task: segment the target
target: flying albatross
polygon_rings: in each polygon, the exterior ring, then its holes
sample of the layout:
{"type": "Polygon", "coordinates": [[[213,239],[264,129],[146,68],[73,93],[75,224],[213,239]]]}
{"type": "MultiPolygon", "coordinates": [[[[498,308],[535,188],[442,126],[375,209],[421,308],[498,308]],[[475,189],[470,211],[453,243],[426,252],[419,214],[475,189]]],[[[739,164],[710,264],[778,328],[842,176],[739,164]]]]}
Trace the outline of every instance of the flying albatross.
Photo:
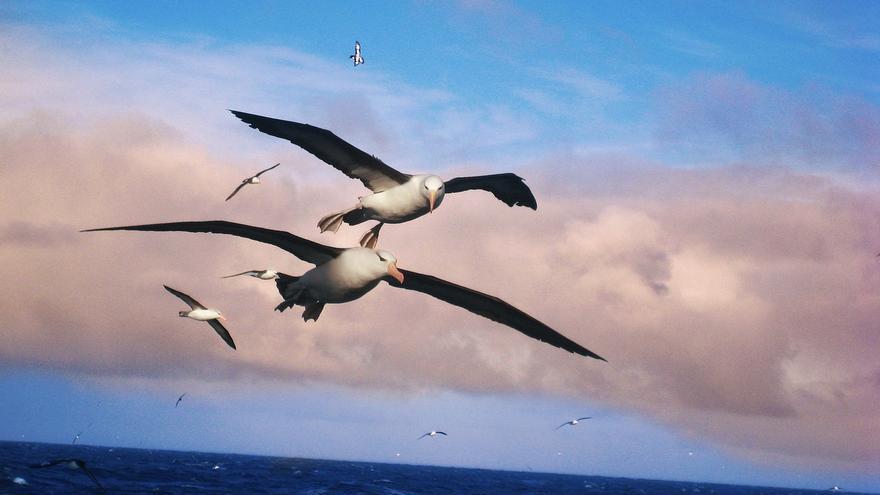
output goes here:
{"type": "Polygon", "coordinates": [[[567,425],[577,425],[580,421],[588,419],[591,419],[591,417],[580,417],[582,418],[577,418],[566,422],[562,424],[555,428],[557,430],[567,425]]]}
{"type": "Polygon", "coordinates": [[[355,53],[349,56],[351,60],[352,58],[355,68],[359,65],[364,63],[364,60],[361,54],[361,46],[359,42],[360,41],[356,41],[354,47],[355,53]]]}
{"type": "Polygon", "coordinates": [[[222,278],[230,278],[239,276],[244,275],[248,275],[252,277],[258,278],[262,280],[269,280],[278,279],[279,275],[276,270],[268,269],[263,270],[251,270],[221,277],[222,278]]]}
{"type": "Polygon", "coordinates": [[[419,440],[425,437],[433,437],[437,435],[449,436],[444,432],[440,431],[431,431],[429,432],[424,434],[420,437],[417,439],[419,440]]]}
{"type": "Polygon", "coordinates": [[[436,175],[412,175],[400,172],[386,164],[376,157],[357,148],[327,130],[309,125],[230,110],[238,118],[261,132],[290,141],[352,178],[359,180],[374,193],[359,198],[355,206],[323,217],[318,223],[321,233],[328,230],[336,232],[342,223],[356,225],[366,221],[375,220],[379,223],[363,235],[360,242],[362,246],[372,248],[376,246],[380,229],[384,223],[402,223],[431,212],[440,205],[446,194],[478,189],[486,190],[511,207],[517,205],[537,209],[536,200],[523,179],[512,173],[508,173],[454,178],[445,182],[436,175]]]}
{"type": "Polygon", "coordinates": [[[179,317],[187,317],[199,321],[206,321],[215,331],[231,348],[236,349],[236,346],[231,336],[227,330],[219,320],[225,319],[220,311],[212,308],[208,308],[203,305],[190,296],[167,286],[163,285],[166,290],[182,300],[191,307],[191,311],[179,311],[179,317]]]}
{"type": "Polygon", "coordinates": [[[263,170],[252,176],[242,180],[242,181],[231,194],[227,197],[225,201],[229,200],[238,193],[241,189],[247,185],[252,184],[261,184],[260,176],[264,173],[273,169],[280,165],[280,163],[276,163],[276,164],[270,167],[263,170]]]}
{"type": "Polygon", "coordinates": [[[384,281],[395,287],[424,293],[436,298],[512,328],[528,336],[576,354],[605,361],[605,359],[564,336],[541,322],[500,299],[432,276],[397,268],[395,257],[386,251],[360,247],[340,248],[323,245],[283,231],[273,230],[225,221],[193,221],[90,229],[83,232],[124,230],[139,231],[173,231],[226,234],[274,245],[315,266],[300,277],[280,273],[276,284],[283,300],[276,308],[280,312],[295,305],[304,306],[303,320],[317,320],[325,304],[347,302],[359,298],[384,281]]]}

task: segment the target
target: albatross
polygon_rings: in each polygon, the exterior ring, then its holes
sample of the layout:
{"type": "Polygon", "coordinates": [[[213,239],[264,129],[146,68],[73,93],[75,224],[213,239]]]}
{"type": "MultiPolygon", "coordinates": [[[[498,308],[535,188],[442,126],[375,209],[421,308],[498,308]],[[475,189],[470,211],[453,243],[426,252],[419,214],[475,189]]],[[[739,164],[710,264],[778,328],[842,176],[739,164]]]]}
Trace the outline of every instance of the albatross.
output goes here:
{"type": "Polygon", "coordinates": [[[227,197],[225,201],[228,201],[240,191],[244,186],[251,184],[261,184],[260,176],[264,173],[273,169],[280,165],[280,163],[276,163],[276,164],[272,166],[261,171],[254,175],[242,180],[242,181],[231,194],[227,197]]]}
{"type": "Polygon", "coordinates": [[[51,467],[58,465],[64,465],[71,469],[79,469],[85,473],[98,488],[99,490],[103,491],[104,487],[100,483],[94,474],[89,470],[85,461],[80,459],[72,458],[65,459],[58,459],[52,460],[38,464],[32,464],[28,466],[30,468],[39,469],[51,467]]]}
{"type": "Polygon", "coordinates": [[[221,277],[222,278],[230,278],[239,276],[243,275],[247,275],[253,277],[263,280],[273,280],[279,278],[278,271],[270,269],[266,269],[264,270],[251,270],[221,277]]]}
{"type": "Polygon", "coordinates": [[[572,425],[572,426],[576,425],[581,421],[588,419],[591,419],[591,417],[580,417],[582,418],[577,418],[566,422],[562,424],[555,428],[557,430],[567,425],[572,425]]]}
{"type": "Polygon", "coordinates": [[[521,178],[513,173],[506,173],[478,176],[460,177],[445,181],[438,176],[429,174],[413,175],[400,172],[377,158],[353,146],[328,130],[309,125],[230,110],[233,114],[251,127],[270,135],[287,140],[307,151],[351,178],[360,180],[373,193],[359,198],[358,203],[350,208],[327,215],[319,220],[318,225],[321,232],[329,231],[336,232],[343,222],[350,225],[357,225],[366,221],[375,220],[380,222],[362,236],[360,243],[363,247],[374,248],[378,240],[379,231],[385,223],[402,223],[432,212],[441,204],[446,194],[479,189],[492,193],[496,198],[512,207],[517,205],[537,209],[535,197],[521,178]]]}
{"type": "Polygon", "coordinates": [[[364,63],[364,60],[361,54],[361,46],[359,42],[360,41],[356,41],[354,47],[355,53],[349,56],[351,60],[352,58],[355,68],[359,65],[364,63]]]}
{"type": "Polygon", "coordinates": [[[226,320],[220,311],[212,308],[208,308],[203,305],[190,296],[184,293],[169,287],[166,285],[162,285],[167,291],[179,298],[191,307],[191,311],[179,311],[179,317],[187,317],[199,321],[206,321],[215,331],[233,350],[237,348],[231,336],[227,330],[219,320],[226,320]]]}
{"type": "Polygon", "coordinates": [[[82,232],[127,230],[132,231],[169,231],[223,234],[246,238],[278,247],[315,266],[299,277],[280,273],[276,285],[283,300],[275,309],[281,312],[296,305],[305,307],[302,317],[306,321],[317,320],[326,304],[344,303],[358,299],[383,281],[394,287],[423,293],[512,328],[532,338],[580,355],[606,361],[605,359],[561,334],[538,320],[498,298],[436,277],[398,268],[396,258],[387,251],[362,247],[342,248],[328,246],[302,238],[288,232],[257,227],[226,221],[191,221],[89,229],[82,232]]]}
{"type": "Polygon", "coordinates": [[[431,431],[429,432],[424,434],[420,437],[417,439],[419,440],[425,437],[433,437],[437,435],[449,436],[444,432],[440,431],[431,431]]]}

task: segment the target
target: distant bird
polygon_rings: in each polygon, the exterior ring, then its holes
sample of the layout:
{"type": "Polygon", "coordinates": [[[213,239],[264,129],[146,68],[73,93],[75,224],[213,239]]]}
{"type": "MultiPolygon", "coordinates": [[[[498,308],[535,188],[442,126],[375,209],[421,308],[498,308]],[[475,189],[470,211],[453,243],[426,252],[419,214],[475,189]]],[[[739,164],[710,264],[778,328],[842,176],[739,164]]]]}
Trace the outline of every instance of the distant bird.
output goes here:
{"type": "Polygon", "coordinates": [[[235,195],[244,187],[249,184],[260,184],[260,175],[275,168],[281,164],[276,162],[276,164],[268,168],[261,171],[255,175],[242,180],[241,184],[239,184],[233,192],[227,197],[225,201],[227,201],[235,195]]]}
{"type": "Polygon", "coordinates": [[[520,177],[510,173],[455,178],[445,182],[437,175],[412,175],[403,173],[387,165],[379,159],[351,145],[328,130],[301,123],[282,120],[231,110],[234,115],[252,127],[264,133],[287,140],[304,149],[351,178],[358,179],[374,193],[359,198],[355,206],[323,217],[318,223],[321,232],[329,231],[336,232],[343,222],[353,226],[373,219],[380,223],[363,235],[360,242],[361,246],[374,248],[378,240],[379,231],[384,223],[403,223],[431,212],[442,204],[445,194],[477,189],[488,191],[509,206],[518,205],[536,209],[537,205],[533,194],[520,177]]]}
{"type": "Polygon", "coordinates": [[[275,310],[282,311],[295,305],[304,306],[303,320],[317,320],[326,303],[345,303],[359,298],[384,281],[395,287],[424,293],[436,298],[512,328],[532,338],[580,355],[605,360],[600,356],[571,340],[539,321],[500,299],[429,275],[398,269],[396,258],[387,251],[357,247],[345,249],[328,246],[296,236],[291,233],[224,221],[196,221],[89,229],[84,232],[122,230],[145,231],[176,231],[227,234],[274,245],[316,266],[301,276],[292,276],[280,273],[276,285],[284,300],[275,310]]]}
{"type": "Polygon", "coordinates": [[[352,59],[355,67],[359,65],[364,63],[364,59],[361,55],[361,46],[358,40],[357,42],[356,40],[354,48],[355,52],[353,55],[350,55],[350,59],[352,59]]]}
{"type": "Polygon", "coordinates": [[[74,437],[73,436],[72,444],[75,445],[79,439],[80,437],[84,432],[85,431],[81,431],[77,433],[76,433],[74,437]]]}
{"type": "Polygon", "coordinates": [[[248,275],[252,277],[258,278],[262,280],[271,280],[279,278],[279,274],[276,270],[267,269],[263,270],[252,270],[230,275],[224,276],[220,278],[229,278],[244,275],[248,275]]]}
{"type": "Polygon", "coordinates": [[[557,430],[567,425],[577,425],[580,421],[588,419],[591,419],[591,417],[583,417],[575,419],[564,423],[555,428],[557,430]]]}
{"type": "Polygon", "coordinates": [[[206,321],[215,331],[231,348],[236,349],[235,343],[226,328],[217,320],[225,320],[221,312],[215,309],[207,308],[203,305],[188,295],[167,286],[163,285],[166,290],[182,300],[189,305],[192,309],[191,311],[179,311],[179,317],[187,317],[199,321],[206,321]]]}
{"type": "Polygon", "coordinates": [[[95,484],[102,492],[104,488],[99,482],[95,476],[87,467],[86,462],[80,459],[70,458],[68,459],[57,459],[42,463],[29,465],[29,468],[46,468],[61,464],[65,465],[71,469],[79,469],[85,473],[95,484]]]}
{"type": "MultiPolygon", "coordinates": [[[[175,404],[175,408],[177,408],[183,399],[186,394],[187,393],[184,393],[180,395],[175,404]]],[[[234,349],[234,346],[233,347],[234,349]]]]}
{"type": "Polygon", "coordinates": [[[433,437],[437,435],[441,435],[448,436],[445,432],[439,431],[431,431],[429,432],[424,434],[420,437],[418,438],[419,440],[425,437],[433,437]]]}

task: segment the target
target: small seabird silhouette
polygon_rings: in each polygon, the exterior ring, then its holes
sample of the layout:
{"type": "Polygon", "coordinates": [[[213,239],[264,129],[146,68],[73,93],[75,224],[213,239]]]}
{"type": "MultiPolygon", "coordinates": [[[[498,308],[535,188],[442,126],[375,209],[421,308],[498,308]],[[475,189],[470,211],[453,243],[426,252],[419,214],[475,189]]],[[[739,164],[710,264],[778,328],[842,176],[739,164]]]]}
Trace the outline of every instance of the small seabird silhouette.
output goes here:
{"type": "Polygon", "coordinates": [[[433,437],[437,435],[441,435],[448,436],[445,432],[439,431],[432,431],[422,435],[422,436],[418,438],[420,440],[421,438],[428,437],[433,437]]]}
{"type": "Polygon", "coordinates": [[[583,417],[575,419],[564,423],[555,428],[557,430],[567,425],[577,425],[580,421],[588,419],[591,419],[591,417],[583,417]]]}
{"type": "Polygon", "coordinates": [[[350,59],[352,59],[355,67],[359,65],[364,63],[364,59],[361,55],[361,47],[359,41],[356,41],[354,47],[355,53],[352,55],[350,55],[350,59]]]}
{"type": "Polygon", "coordinates": [[[215,309],[207,308],[190,296],[167,286],[163,285],[166,290],[182,300],[189,305],[192,309],[191,311],[179,311],[179,317],[187,317],[199,321],[206,321],[215,331],[231,348],[236,349],[234,341],[226,328],[217,320],[226,320],[221,312],[215,309]]]}
{"type": "Polygon", "coordinates": [[[264,280],[273,280],[279,278],[279,274],[276,270],[268,269],[263,270],[251,270],[235,274],[224,276],[220,278],[228,278],[246,275],[264,280]]]}
{"type": "Polygon", "coordinates": [[[226,199],[227,202],[230,199],[235,195],[245,186],[249,184],[260,184],[260,175],[266,172],[275,168],[281,164],[276,162],[276,164],[268,168],[261,171],[255,175],[242,180],[241,184],[239,184],[236,188],[226,199]]]}
{"type": "Polygon", "coordinates": [[[84,432],[85,431],[81,431],[77,433],[76,433],[72,441],[72,445],[75,445],[79,439],[80,437],[84,432]]]}
{"type": "Polygon", "coordinates": [[[72,469],[79,469],[85,473],[95,484],[102,492],[104,488],[100,483],[92,472],[88,468],[84,460],[72,458],[66,459],[57,459],[42,463],[29,465],[29,468],[46,468],[61,464],[63,464],[72,469]]]}
{"type": "Polygon", "coordinates": [[[186,394],[187,393],[184,393],[180,395],[175,404],[175,408],[177,408],[183,399],[186,394]]]}
{"type": "Polygon", "coordinates": [[[342,223],[355,225],[374,220],[380,222],[362,236],[360,243],[362,247],[375,248],[380,228],[386,223],[396,224],[406,222],[432,212],[439,207],[447,194],[473,190],[484,190],[511,207],[519,205],[533,209],[537,208],[536,200],[529,188],[520,177],[512,173],[503,173],[479,176],[457,177],[444,182],[439,176],[430,174],[410,175],[391,167],[378,158],[350,144],[330,131],[307,124],[283,120],[230,110],[237,117],[251,127],[269,135],[290,141],[351,178],[360,180],[372,193],[359,198],[357,204],[349,208],[329,214],[319,220],[318,225],[321,232],[337,232],[342,223]]]}

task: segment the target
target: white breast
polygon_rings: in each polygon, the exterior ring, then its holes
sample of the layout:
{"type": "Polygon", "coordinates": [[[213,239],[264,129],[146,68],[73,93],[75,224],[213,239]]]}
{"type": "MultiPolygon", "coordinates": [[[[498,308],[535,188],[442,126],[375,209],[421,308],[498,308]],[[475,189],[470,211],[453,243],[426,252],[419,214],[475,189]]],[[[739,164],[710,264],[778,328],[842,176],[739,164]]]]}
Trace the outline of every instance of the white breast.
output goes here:
{"type": "Polygon", "coordinates": [[[366,248],[352,248],[345,251],[336,258],[305,273],[300,279],[298,283],[306,288],[311,296],[322,302],[331,303],[339,303],[346,302],[359,298],[374,288],[387,272],[387,266],[381,263],[374,251],[366,248]]]}
{"type": "Polygon", "coordinates": [[[215,310],[211,309],[197,309],[189,312],[188,317],[195,320],[202,321],[206,321],[216,319],[219,317],[219,312],[215,310]]]}

